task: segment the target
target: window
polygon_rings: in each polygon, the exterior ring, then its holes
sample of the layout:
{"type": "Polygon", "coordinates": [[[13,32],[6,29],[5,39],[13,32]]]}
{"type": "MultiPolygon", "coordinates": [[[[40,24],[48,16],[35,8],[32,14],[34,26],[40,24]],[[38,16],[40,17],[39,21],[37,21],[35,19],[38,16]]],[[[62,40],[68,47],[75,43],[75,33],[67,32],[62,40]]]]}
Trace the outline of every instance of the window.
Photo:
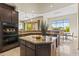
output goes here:
{"type": "Polygon", "coordinates": [[[69,19],[65,19],[67,20],[53,20],[49,22],[50,26],[51,24],[52,30],[65,30],[67,32],[71,31],[70,30],[69,19]]]}
{"type": "Polygon", "coordinates": [[[24,30],[24,23],[21,23],[20,21],[19,26],[19,30],[24,30]]]}

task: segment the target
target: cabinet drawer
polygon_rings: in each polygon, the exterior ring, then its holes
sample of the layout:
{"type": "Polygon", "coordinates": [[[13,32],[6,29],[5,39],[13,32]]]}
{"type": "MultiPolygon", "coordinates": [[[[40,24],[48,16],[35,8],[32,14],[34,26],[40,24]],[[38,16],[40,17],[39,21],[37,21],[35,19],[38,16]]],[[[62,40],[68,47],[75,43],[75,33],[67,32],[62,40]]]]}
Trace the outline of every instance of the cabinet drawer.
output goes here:
{"type": "Polygon", "coordinates": [[[25,45],[30,48],[33,49],[35,49],[35,45],[29,42],[25,42],[27,43],[25,45]]]}

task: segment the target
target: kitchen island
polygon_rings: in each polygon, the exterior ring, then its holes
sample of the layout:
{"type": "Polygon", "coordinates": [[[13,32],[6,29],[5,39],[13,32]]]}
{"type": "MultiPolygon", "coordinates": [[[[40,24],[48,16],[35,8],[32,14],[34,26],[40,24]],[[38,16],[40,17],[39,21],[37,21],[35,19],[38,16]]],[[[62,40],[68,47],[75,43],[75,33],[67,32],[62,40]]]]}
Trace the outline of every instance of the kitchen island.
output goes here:
{"type": "Polygon", "coordinates": [[[23,56],[47,56],[56,55],[56,44],[57,38],[54,38],[46,37],[46,40],[42,40],[42,37],[41,39],[37,39],[36,40],[35,35],[28,35],[30,36],[26,36],[20,37],[20,55],[23,56]]]}

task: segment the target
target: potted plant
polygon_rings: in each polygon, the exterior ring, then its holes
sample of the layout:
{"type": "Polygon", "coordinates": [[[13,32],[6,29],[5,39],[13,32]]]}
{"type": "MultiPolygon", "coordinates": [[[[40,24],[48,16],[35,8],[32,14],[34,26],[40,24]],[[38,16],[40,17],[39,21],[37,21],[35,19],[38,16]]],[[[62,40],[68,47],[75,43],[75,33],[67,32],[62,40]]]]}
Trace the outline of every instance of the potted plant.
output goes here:
{"type": "Polygon", "coordinates": [[[43,40],[47,39],[46,38],[47,33],[46,33],[48,29],[48,24],[45,23],[47,22],[42,20],[41,23],[41,28],[42,36],[44,37],[43,40]]]}

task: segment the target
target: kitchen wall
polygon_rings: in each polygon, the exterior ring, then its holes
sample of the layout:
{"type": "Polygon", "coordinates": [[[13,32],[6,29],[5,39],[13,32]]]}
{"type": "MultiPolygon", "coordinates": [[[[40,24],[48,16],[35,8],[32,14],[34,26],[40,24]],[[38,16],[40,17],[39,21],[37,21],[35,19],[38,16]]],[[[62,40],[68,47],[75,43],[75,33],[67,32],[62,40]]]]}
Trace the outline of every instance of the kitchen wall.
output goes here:
{"type": "Polygon", "coordinates": [[[78,50],[79,48],[79,2],[78,5],[78,15],[77,13],[78,17],[77,15],[78,23],[78,50]]]}

